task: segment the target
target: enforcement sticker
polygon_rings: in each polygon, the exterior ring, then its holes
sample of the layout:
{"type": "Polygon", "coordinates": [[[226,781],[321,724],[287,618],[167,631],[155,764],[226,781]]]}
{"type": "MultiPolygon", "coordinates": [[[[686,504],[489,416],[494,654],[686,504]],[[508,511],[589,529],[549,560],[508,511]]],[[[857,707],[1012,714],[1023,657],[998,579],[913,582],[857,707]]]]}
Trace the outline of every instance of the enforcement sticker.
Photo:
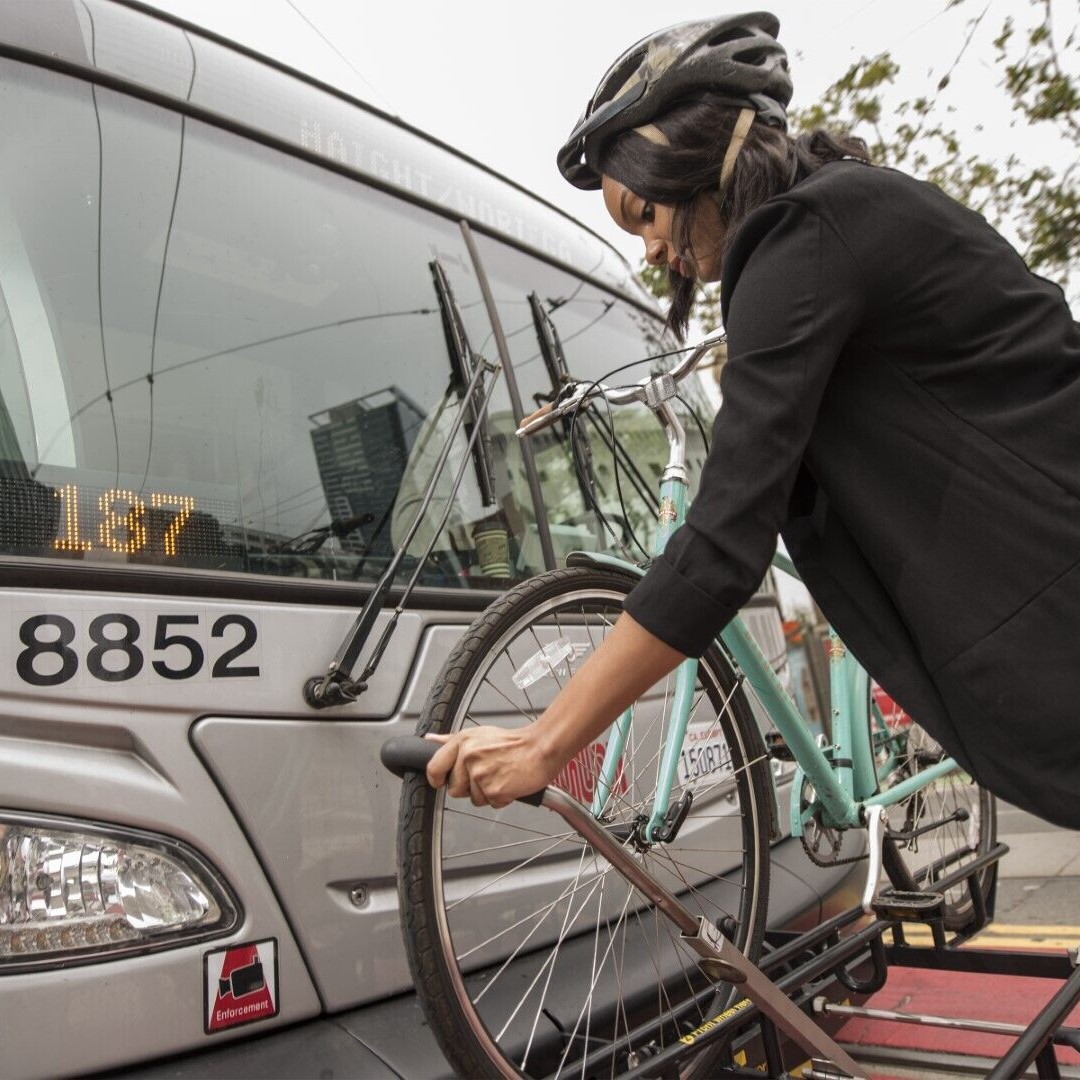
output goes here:
{"type": "Polygon", "coordinates": [[[208,1034],[276,1016],[279,1010],[278,994],[277,947],[276,938],[257,942],[230,946],[204,954],[204,1032],[208,1034]]]}

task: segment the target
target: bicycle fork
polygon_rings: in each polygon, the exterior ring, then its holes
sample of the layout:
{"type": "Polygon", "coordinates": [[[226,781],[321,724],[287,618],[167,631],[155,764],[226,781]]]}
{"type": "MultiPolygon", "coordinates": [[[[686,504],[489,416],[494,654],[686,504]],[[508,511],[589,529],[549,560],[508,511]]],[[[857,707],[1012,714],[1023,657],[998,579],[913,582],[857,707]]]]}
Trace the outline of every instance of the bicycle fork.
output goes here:
{"type": "MultiPolygon", "coordinates": [[[[693,658],[682,661],[676,672],[670,728],[665,737],[650,817],[643,830],[644,839],[648,844],[669,838],[665,833],[671,814],[669,806],[671,794],[678,767],[678,756],[682,747],[692,709],[694,690],[699,662],[693,658]]],[[[596,819],[600,819],[610,795],[617,790],[618,777],[625,745],[633,721],[633,706],[622,713],[609,731],[604,757],[589,813],[596,819]]]]}
{"type": "MultiPolygon", "coordinates": [[[[691,714],[698,667],[697,659],[689,658],[680,663],[676,671],[670,730],[662,735],[664,743],[652,809],[642,831],[644,842],[651,843],[668,838],[676,828],[689,807],[689,797],[673,812],[669,805],[671,792],[677,773],[678,760],[691,714]]],[[[675,395],[675,382],[669,377],[659,376],[646,386],[646,402],[663,426],[669,445],[669,457],[661,478],[659,510],[654,554],[660,556],[670,537],[685,519],[687,489],[685,431],[669,402],[675,395]]],[[[609,733],[604,756],[590,811],[594,818],[600,818],[611,794],[615,791],[625,743],[632,723],[633,711],[632,706],[618,718],[609,733]]]]}
{"type": "Polygon", "coordinates": [[[540,804],[559,815],[622,877],[649,900],[680,932],[682,942],[697,956],[701,971],[713,981],[725,981],[738,986],[749,1000],[782,1031],[821,1062],[816,1062],[812,1075],[827,1075],[863,1080],[865,1074],[849,1055],[782,992],[710,922],[689,912],[675,896],[661,885],[640,865],[631,852],[601,826],[589,811],[560,789],[549,787],[543,791],[540,804]]]}

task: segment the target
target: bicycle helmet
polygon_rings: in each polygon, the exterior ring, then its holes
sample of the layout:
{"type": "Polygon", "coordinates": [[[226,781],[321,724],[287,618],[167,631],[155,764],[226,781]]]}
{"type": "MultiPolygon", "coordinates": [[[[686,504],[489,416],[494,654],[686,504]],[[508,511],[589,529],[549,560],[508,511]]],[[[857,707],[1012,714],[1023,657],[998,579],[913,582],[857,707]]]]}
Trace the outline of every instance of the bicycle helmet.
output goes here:
{"type": "Polygon", "coordinates": [[[642,39],[622,54],[606,72],[557,158],[560,172],[571,183],[582,189],[598,189],[602,183],[596,161],[605,142],[625,131],[647,125],[676,102],[708,90],[730,96],[732,106],[752,109],[757,120],[786,131],[786,109],[793,91],[785,49],[776,41],[780,21],[770,13],[759,12],[717,19],[691,21],[671,26],[642,39]]]}

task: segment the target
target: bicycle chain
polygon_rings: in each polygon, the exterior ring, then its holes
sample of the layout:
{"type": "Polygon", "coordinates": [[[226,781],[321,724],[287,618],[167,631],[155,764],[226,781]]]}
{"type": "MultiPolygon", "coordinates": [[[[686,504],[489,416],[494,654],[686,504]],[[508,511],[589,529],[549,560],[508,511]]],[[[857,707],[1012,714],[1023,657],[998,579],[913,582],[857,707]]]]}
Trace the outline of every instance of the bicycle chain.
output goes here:
{"type": "Polygon", "coordinates": [[[841,858],[823,859],[816,854],[811,848],[807,841],[805,829],[800,839],[801,839],[804,850],[809,858],[815,865],[825,868],[858,862],[869,857],[868,852],[858,855],[841,858]]]}
{"type": "MultiPolygon", "coordinates": [[[[830,857],[822,857],[813,850],[808,841],[807,834],[809,828],[816,827],[826,834],[839,835],[836,829],[826,827],[821,825],[817,818],[821,808],[819,804],[813,817],[804,824],[803,832],[800,837],[803,848],[811,862],[817,866],[824,868],[854,863],[868,858],[868,853],[840,858],[836,856],[830,857]]],[[[805,777],[798,795],[801,812],[805,812],[809,804],[806,800],[805,792],[810,785],[805,777]]],[[[836,847],[837,851],[842,844],[842,837],[836,847]]],[[[794,790],[792,796],[796,797],[794,790]]]]}

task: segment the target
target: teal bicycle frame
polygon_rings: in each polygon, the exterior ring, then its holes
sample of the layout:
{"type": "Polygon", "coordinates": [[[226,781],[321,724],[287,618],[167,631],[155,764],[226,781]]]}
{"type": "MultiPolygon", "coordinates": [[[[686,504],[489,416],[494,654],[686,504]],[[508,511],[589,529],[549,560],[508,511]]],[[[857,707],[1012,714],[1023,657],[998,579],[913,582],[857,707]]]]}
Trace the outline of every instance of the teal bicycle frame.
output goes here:
{"type": "MultiPolygon", "coordinates": [[[[896,766],[891,737],[877,708],[872,709],[868,675],[833,632],[830,639],[831,744],[821,747],[741,619],[737,617],[720,634],[721,641],[787,745],[797,764],[791,806],[791,835],[801,836],[815,806],[802,807],[799,796],[805,780],[812,788],[825,826],[840,829],[865,825],[868,807],[893,805],[961,766],[949,757],[882,791],[879,782],[896,766]]],[[[676,668],[671,722],[665,734],[652,808],[645,830],[646,841],[655,842],[668,813],[680,755],[692,709],[698,661],[690,657],[676,668]]],[[[688,487],[685,468],[685,431],[669,403],[670,396],[647,401],[668,434],[670,457],[661,479],[661,497],[655,553],[660,555],[672,533],[685,519],[688,487]]],[[[590,810],[594,817],[601,818],[609,796],[614,789],[619,765],[633,721],[632,706],[617,719],[609,732],[603,763],[590,810]]],[[[798,573],[789,559],[777,552],[772,565],[797,579],[798,573]]],[[[631,564],[608,556],[598,561],[641,573],[631,564]]]]}

